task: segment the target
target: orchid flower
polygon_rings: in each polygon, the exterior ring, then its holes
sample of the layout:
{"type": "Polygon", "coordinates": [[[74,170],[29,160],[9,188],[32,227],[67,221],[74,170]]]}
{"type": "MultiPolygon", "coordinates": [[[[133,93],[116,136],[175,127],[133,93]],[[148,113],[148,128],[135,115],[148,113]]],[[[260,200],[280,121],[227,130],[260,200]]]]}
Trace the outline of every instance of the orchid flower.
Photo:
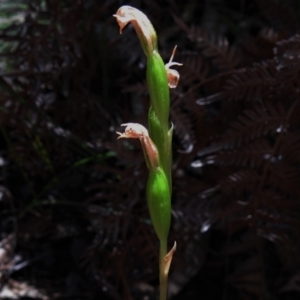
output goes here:
{"type": "Polygon", "coordinates": [[[155,145],[149,136],[148,130],[142,125],[137,123],[127,123],[125,124],[120,125],[122,126],[126,126],[125,131],[124,133],[117,132],[118,136],[119,135],[118,139],[123,138],[138,138],[140,141],[144,152],[147,165],[150,170],[155,171],[159,166],[159,156],[158,151],[155,145]]]}
{"type": "Polygon", "coordinates": [[[172,61],[175,55],[176,49],[177,49],[177,45],[176,45],[173,50],[172,55],[169,61],[165,66],[165,68],[167,72],[168,84],[169,88],[176,88],[179,81],[180,76],[178,71],[173,69],[170,69],[171,66],[176,65],[180,66],[182,65],[181,63],[173,62],[172,61]]]}
{"type": "Polygon", "coordinates": [[[146,55],[150,55],[154,50],[157,50],[157,40],[156,33],[152,25],[147,16],[137,9],[133,7],[127,5],[120,7],[115,15],[112,15],[116,18],[120,28],[120,35],[123,29],[129,22],[131,22],[141,42],[144,51],[146,55]]]}

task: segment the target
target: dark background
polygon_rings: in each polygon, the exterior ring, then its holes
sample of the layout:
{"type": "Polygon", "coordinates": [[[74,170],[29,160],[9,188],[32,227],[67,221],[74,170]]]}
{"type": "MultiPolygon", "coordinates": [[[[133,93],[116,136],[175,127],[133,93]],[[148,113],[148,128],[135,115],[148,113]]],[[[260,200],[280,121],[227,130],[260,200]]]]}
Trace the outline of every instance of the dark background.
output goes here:
{"type": "MultiPolygon", "coordinates": [[[[138,140],[115,140],[121,123],[136,122],[146,125],[149,100],[145,78],[145,57],[132,26],[127,26],[121,36],[113,15],[125,1],[67,0],[7,0],[0,3],[0,271],[0,299],[157,299],[158,279],[158,241],[151,226],[145,200],[146,167],[138,140]]],[[[161,55],[167,63],[174,46],[179,45],[174,61],[184,64],[178,70],[181,76],[179,86],[171,92],[171,120],[174,124],[172,224],[169,240],[171,246],[176,239],[178,246],[170,272],[170,296],[174,299],[231,299],[300,299],[299,243],[300,203],[300,112],[299,102],[300,82],[300,2],[296,0],[176,0],[146,0],[126,2],[147,14],[157,31],[161,55]]]]}

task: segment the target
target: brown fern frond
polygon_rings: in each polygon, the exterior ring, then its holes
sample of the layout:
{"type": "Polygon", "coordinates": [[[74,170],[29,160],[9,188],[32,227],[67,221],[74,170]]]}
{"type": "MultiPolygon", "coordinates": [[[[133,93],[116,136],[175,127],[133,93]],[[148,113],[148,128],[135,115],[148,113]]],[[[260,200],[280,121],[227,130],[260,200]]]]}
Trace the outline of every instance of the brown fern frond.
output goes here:
{"type": "Polygon", "coordinates": [[[202,54],[197,52],[192,52],[188,51],[190,52],[184,52],[180,53],[178,61],[180,61],[183,65],[180,69],[180,81],[182,84],[183,82],[185,87],[189,86],[198,82],[205,80],[208,74],[209,70],[209,66],[208,64],[204,62],[202,54]]]}
{"type": "MultiPolygon", "coordinates": [[[[259,61],[267,59],[271,59],[273,56],[273,49],[279,39],[279,33],[272,28],[270,27],[263,27],[258,33],[256,36],[252,36],[248,35],[244,40],[241,46],[246,53],[251,55],[252,59],[251,60],[252,62],[259,61]]],[[[246,57],[247,61],[249,60],[248,56],[247,58],[246,57]]]]}
{"type": "Polygon", "coordinates": [[[276,67],[273,61],[267,62],[269,63],[255,64],[253,68],[250,68],[237,71],[236,73],[230,76],[226,83],[224,87],[225,95],[231,99],[235,100],[256,101],[261,98],[267,98],[270,86],[275,85],[277,81],[276,76],[277,72],[276,67]]]}
{"type": "MultiPolygon", "coordinates": [[[[295,95],[296,97],[296,87],[300,87],[300,79],[299,75],[300,65],[299,59],[297,59],[298,45],[294,50],[282,52],[283,54],[272,59],[259,64],[255,64],[250,68],[238,69],[231,74],[230,73],[226,82],[217,93],[197,100],[197,103],[201,105],[208,104],[225,99],[233,100],[258,101],[261,99],[280,99],[287,94],[290,96],[295,95]],[[281,84],[284,80],[285,84],[281,84]]],[[[275,47],[275,52],[277,51],[275,47]]]]}
{"type": "Polygon", "coordinates": [[[204,162],[208,161],[212,162],[217,165],[234,166],[256,168],[260,167],[267,158],[267,154],[271,152],[272,148],[269,142],[264,138],[258,138],[240,147],[227,150],[222,150],[218,149],[217,153],[209,156],[204,159],[204,162]]]}
{"type": "MultiPolygon", "coordinates": [[[[258,195],[260,203],[260,207],[255,212],[258,218],[267,222],[278,229],[282,226],[282,230],[284,233],[284,226],[287,226],[289,224],[297,224],[297,215],[296,211],[297,203],[297,196],[289,195],[283,192],[272,184],[273,185],[266,185],[263,191],[258,195]]],[[[267,230],[267,228],[264,229],[267,230]]]]}
{"type": "Polygon", "coordinates": [[[286,59],[291,60],[299,57],[300,49],[300,35],[296,34],[288,39],[278,41],[275,48],[274,49],[275,58],[279,63],[282,59],[286,59]]]}
{"type": "Polygon", "coordinates": [[[293,196],[300,195],[300,189],[299,185],[300,175],[299,169],[294,166],[287,163],[284,161],[280,160],[278,161],[274,161],[274,163],[270,164],[269,169],[270,173],[267,179],[267,184],[269,184],[286,195],[289,196],[293,196]]]}
{"type": "Polygon", "coordinates": [[[279,0],[256,0],[256,2],[264,16],[272,25],[282,30],[289,30],[293,32],[299,28],[299,20],[296,11],[295,4],[289,0],[285,1],[279,0]]]}
{"type": "Polygon", "coordinates": [[[183,109],[184,105],[180,100],[182,99],[176,99],[172,101],[171,112],[171,121],[174,125],[174,129],[175,135],[179,140],[186,151],[186,149],[190,149],[193,147],[194,139],[195,139],[193,127],[193,121],[188,113],[188,112],[183,109]]]}
{"type": "Polygon", "coordinates": [[[275,85],[279,85],[281,81],[278,77],[278,71],[274,60],[270,60],[261,64],[256,64],[251,68],[246,68],[237,70],[228,76],[228,78],[223,86],[221,91],[207,97],[201,98],[196,101],[200,105],[209,104],[218,101],[227,99],[232,100],[253,101],[257,101],[263,98],[270,98],[270,91],[276,92],[278,91],[273,91],[275,85]]]}
{"type": "Polygon", "coordinates": [[[261,258],[257,252],[252,257],[248,257],[246,260],[239,262],[234,272],[227,277],[226,281],[239,290],[240,295],[241,299],[252,299],[249,297],[254,297],[258,299],[263,299],[263,291],[262,286],[264,283],[264,279],[262,269],[263,271],[263,266],[261,258]]]}
{"type": "Polygon", "coordinates": [[[258,106],[255,107],[251,110],[245,110],[243,114],[238,117],[239,121],[232,121],[230,127],[226,132],[223,137],[219,140],[218,144],[223,145],[224,149],[230,149],[235,147],[239,147],[243,144],[247,144],[252,140],[265,136],[269,134],[273,134],[281,128],[286,116],[286,113],[281,103],[277,103],[276,107],[272,102],[266,102],[264,107],[258,106]]]}
{"type": "Polygon", "coordinates": [[[222,70],[231,70],[237,67],[239,62],[238,54],[236,56],[236,50],[234,46],[230,46],[228,41],[225,37],[211,33],[207,33],[201,28],[194,26],[189,29],[188,37],[191,41],[195,42],[198,48],[201,49],[201,54],[206,57],[210,59],[212,63],[217,69],[222,70]]]}
{"type": "Polygon", "coordinates": [[[256,248],[257,235],[256,237],[251,230],[246,230],[238,239],[226,244],[223,249],[224,253],[228,255],[234,255],[247,252],[250,250],[251,251],[256,248]]]}
{"type": "Polygon", "coordinates": [[[178,138],[185,150],[190,149],[190,152],[193,146],[194,140],[195,139],[194,134],[192,121],[188,113],[184,112],[184,111],[177,107],[172,107],[170,117],[171,117],[171,121],[174,125],[174,130],[175,134],[178,138]]]}
{"type": "Polygon", "coordinates": [[[279,157],[284,160],[291,164],[295,164],[299,161],[300,145],[300,136],[298,132],[292,131],[294,132],[287,132],[283,135],[282,140],[282,141],[279,146],[278,149],[277,153],[274,154],[278,157],[279,157]]]}
{"type": "Polygon", "coordinates": [[[220,188],[222,192],[226,195],[233,195],[237,198],[242,196],[244,203],[242,204],[246,205],[246,204],[249,199],[246,195],[251,191],[256,189],[261,179],[261,175],[255,170],[249,169],[242,169],[232,174],[231,174],[226,178],[225,179],[220,181],[220,188]]]}

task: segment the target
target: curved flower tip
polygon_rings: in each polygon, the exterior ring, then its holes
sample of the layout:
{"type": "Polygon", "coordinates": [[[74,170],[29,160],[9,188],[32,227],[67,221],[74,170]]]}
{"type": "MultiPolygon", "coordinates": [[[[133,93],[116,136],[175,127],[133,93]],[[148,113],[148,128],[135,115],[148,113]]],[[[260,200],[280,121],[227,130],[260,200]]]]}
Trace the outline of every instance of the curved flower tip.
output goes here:
{"type": "Polygon", "coordinates": [[[165,66],[167,72],[168,84],[169,88],[176,88],[179,81],[180,76],[178,71],[173,69],[170,69],[171,66],[176,65],[180,66],[182,65],[181,63],[173,62],[172,61],[174,57],[177,47],[177,45],[176,45],[173,50],[172,55],[169,61],[165,66]]]}
{"type": "Polygon", "coordinates": [[[122,126],[126,126],[124,133],[116,132],[119,136],[118,139],[123,138],[139,138],[143,149],[147,165],[150,170],[156,170],[159,166],[159,156],[158,151],[155,145],[149,136],[148,130],[142,125],[137,123],[128,123],[120,125],[122,126]]]}
{"type": "Polygon", "coordinates": [[[144,13],[137,9],[133,7],[125,5],[120,7],[117,12],[117,13],[113,15],[117,20],[118,24],[120,27],[120,33],[122,33],[123,28],[130,22],[131,22],[140,40],[145,53],[147,55],[151,54],[157,47],[157,40],[156,33],[150,21],[144,13]]]}
{"type": "Polygon", "coordinates": [[[124,133],[116,132],[119,136],[118,139],[123,138],[140,138],[149,137],[149,135],[148,131],[143,125],[136,123],[127,123],[125,124],[121,124],[121,126],[126,126],[124,133]]]}
{"type": "Polygon", "coordinates": [[[129,6],[123,6],[118,9],[117,13],[113,15],[117,20],[117,22],[120,28],[120,34],[122,34],[122,31],[125,26],[130,22],[136,19],[135,18],[134,8],[129,6]]]}

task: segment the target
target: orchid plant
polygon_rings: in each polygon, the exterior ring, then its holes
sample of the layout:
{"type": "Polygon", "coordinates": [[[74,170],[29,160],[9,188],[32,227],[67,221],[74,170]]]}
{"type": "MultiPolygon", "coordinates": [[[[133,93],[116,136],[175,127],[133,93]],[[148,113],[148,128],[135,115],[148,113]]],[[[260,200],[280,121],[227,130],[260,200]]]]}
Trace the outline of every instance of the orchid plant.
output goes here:
{"type": "Polygon", "coordinates": [[[148,125],[149,131],[141,124],[133,123],[121,124],[126,127],[124,133],[118,132],[119,138],[138,138],[141,143],[149,173],[146,191],[147,202],[151,220],[155,231],[160,242],[160,254],[159,258],[160,280],[160,300],[166,300],[167,296],[167,283],[169,270],[173,254],[176,249],[176,242],[171,250],[167,252],[167,240],[170,227],[171,215],[171,203],[172,185],[171,174],[172,152],[171,148],[173,127],[169,123],[170,101],[169,88],[175,88],[179,80],[179,73],[170,67],[181,64],[173,61],[176,50],[176,45],[173,51],[170,61],[165,65],[158,51],[157,40],[157,36],[153,26],[145,14],[133,7],[129,6],[121,6],[114,16],[119,24],[121,34],[123,29],[128,23],[132,24],[137,34],[144,52],[147,58],[147,80],[150,96],[150,105],[148,117],[148,125]]]}

